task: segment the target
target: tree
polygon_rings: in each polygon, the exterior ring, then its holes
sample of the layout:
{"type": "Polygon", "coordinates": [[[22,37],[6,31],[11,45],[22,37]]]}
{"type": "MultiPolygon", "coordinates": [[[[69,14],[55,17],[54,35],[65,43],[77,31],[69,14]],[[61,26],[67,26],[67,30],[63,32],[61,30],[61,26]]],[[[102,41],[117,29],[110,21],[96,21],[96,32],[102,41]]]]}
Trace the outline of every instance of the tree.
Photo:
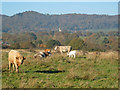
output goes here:
{"type": "Polygon", "coordinates": [[[72,46],[73,49],[78,50],[79,48],[79,50],[83,48],[85,44],[83,40],[80,38],[74,38],[70,41],[69,45],[72,46]]]}
{"type": "Polygon", "coordinates": [[[34,44],[39,47],[41,43],[42,45],[43,43],[43,41],[41,40],[36,40],[32,42],[34,43],[34,44]]]}
{"type": "Polygon", "coordinates": [[[29,33],[31,37],[35,40],[37,39],[37,36],[33,33],[29,33]]]}
{"type": "Polygon", "coordinates": [[[34,43],[33,45],[33,42],[28,42],[30,41],[21,43],[20,47],[21,45],[21,48],[26,49],[31,49],[36,47],[34,43]]]}
{"type": "Polygon", "coordinates": [[[43,43],[42,40],[38,40],[37,43],[38,44],[42,44],[43,43]]]}
{"type": "Polygon", "coordinates": [[[20,49],[20,44],[19,43],[15,43],[11,45],[10,48],[15,49],[20,49]]]}
{"type": "Polygon", "coordinates": [[[108,38],[104,38],[103,42],[104,44],[108,44],[109,42],[108,38]]]}
{"type": "Polygon", "coordinates": [[[52,48],[56,45],[61,45],[61,43],[57,40],[51,40],[47,42],[47,46],[48,48],[52,48]]]}

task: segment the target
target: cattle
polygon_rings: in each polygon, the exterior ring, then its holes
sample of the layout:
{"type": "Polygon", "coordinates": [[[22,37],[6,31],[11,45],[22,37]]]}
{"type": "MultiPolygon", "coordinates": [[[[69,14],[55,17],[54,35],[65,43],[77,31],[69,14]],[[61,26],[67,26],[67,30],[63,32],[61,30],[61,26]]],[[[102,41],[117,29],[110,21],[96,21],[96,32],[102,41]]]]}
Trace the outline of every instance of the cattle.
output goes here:
{"type": "Polygon", "coordinates": [[[51,50],[50,49],[46,49],[43,51],[47,52],[51,52],[51,50]]]}
{"type": "Polygon", "coordinates": [[[45,55],[45,57],[50,56],[51,56],[52,53],[50,52],[43,52],[45,55]]]}
{"type": "Polygon", "coordinates": [[[76,55],[76,50],[72,51],[71,51],[67,53],[67,56],[72,57],[74,56],[75,59],[76,55]]]}
{"type": "Polygon", "coordinates": [[[51,56],[52,53],[50,52],[40,52],[36,54],[32,57],[35,58],[40,57],[44,57],[51,56]]]}
{"type": "Polygon", "coordinates": [[[56,51],[58,51],[62,54],[64,52],[69,52],[73,49],[72,48],[71,46],[57,46],[53,49],[56,51]]]}
{"type": "Polygon", "coordinates": [[[26,58],[19,53],[19,52],[15,50],[11,50],[8,54],[9,68],[9,72],[11,69],[11,63],[13,66],[13,72],[14,70],[14,65],[16,68],[16,72],[18,72],[18,69],[23,62],[26,58]]]}

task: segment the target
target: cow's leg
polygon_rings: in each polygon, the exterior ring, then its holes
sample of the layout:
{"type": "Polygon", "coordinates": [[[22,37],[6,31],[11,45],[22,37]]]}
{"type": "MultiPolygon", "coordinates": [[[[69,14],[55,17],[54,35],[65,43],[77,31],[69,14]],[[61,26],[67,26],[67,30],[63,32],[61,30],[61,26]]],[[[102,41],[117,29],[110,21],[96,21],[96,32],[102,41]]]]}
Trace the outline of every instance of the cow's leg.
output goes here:
{"type": "Polygon", "coordinates": [[[18,67],[16,62],[14,63],[16,68],[16,72],[18,72],[18,67]]]}
{"type": "Polygon", "coordinates": [[[74,53],[74,57],[75,59],[75,55],[74,53]]]}
{"type": "Polygon", "coordinates": [[[74,54],[72,54],[72,58],[74,58],[74,54]]]}
{"type": "Polygon", "coordinates": [[[69,54],[69,49],[68,52],[69,54]]]}
{"type": "Polygon", "coordinates": [[[61,53],[62,54],[63,54],[62,50],[61,53]]]}
{"type": "Polygon", "coordinates": [[[13,72],[14,70],[14,63],[13,65],[13,72]]]}
{"type": "Polygon", "coordinates": [[[11,62],[9,60],[9,72],[11,69],[11,62]]]}

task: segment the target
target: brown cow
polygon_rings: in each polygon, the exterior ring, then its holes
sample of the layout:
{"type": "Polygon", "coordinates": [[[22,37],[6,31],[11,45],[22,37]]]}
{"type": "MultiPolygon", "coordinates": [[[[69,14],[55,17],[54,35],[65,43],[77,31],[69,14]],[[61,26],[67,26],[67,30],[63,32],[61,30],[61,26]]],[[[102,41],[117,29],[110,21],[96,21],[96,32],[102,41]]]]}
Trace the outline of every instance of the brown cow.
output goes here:
{"type": "Polygon", "coordinates": [[[8,54],[9,68],[9,72],[11,69],[11,64],[13,64],[13,72],[14,70],[14,65],[16,68],[16,72],[18,72],[18,70],[19,66],[24,62],[22,61],[26,59],[26,58],[22,56],[19,52],[15,50],[11,50],[8,54]]]}
{"type": "Polygon", "coordinates": [[[51,49],[46,49],[43,51],[47,52],[51,52],[51,49]]]}

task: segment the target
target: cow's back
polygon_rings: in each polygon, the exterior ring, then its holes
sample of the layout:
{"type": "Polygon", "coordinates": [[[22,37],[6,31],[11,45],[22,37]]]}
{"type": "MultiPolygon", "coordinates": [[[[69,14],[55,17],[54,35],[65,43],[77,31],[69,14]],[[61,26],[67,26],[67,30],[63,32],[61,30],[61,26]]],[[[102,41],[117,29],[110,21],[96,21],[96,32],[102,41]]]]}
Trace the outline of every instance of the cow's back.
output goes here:
{"type": "Polygon", "coordinates": [[[17,57],[22,57],[19,52],[15,50],[11,50],[8,54],[8,59],[10,62],[14,62],[14,58],[17,57]]]}
{"type": "Polygon", "coordinates": [[[65,48],[69,53],[71,51],[72,47],[70,46],[65,46],[65,48]]]}
{"type": "Polygon", "coordinates": [[[72,48],[71,46],[59,46],[61,52],[62,51],[66,51],[70,52],[72,48]]]}
{"type": "Polygon", "coordinates": [[[67,46],[68,50],[69,53],[72,49],[72,47],[71,46],[67,46]]]}

